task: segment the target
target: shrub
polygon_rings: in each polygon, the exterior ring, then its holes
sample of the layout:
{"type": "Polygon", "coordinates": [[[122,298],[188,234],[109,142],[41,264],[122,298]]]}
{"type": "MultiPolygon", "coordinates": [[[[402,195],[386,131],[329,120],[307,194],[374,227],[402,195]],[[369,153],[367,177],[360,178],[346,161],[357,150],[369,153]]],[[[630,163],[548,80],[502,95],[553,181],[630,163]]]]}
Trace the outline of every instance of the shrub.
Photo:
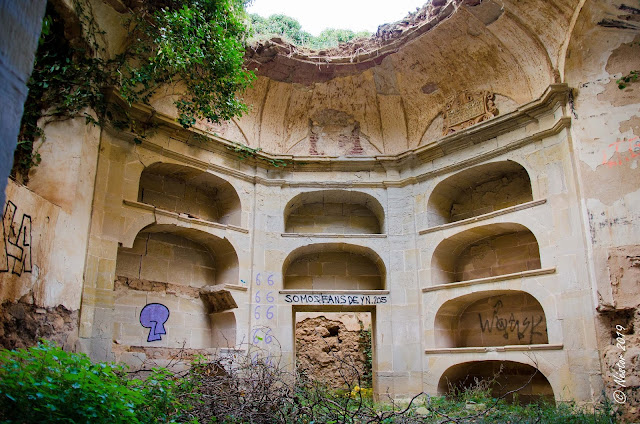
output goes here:
{"type": "Polygon", "coordinates": [[[183,389],[166,370],[155,370],[147,380],[128,380],[122,366],[104,363],[92,363],[86,355],[66,352],[49,342],[42,342],[34,347],[12,351],[0,350],[0,423],[54,423],[58,422],[89,423],[140,423],[173,422],[182,408],[179,397],[183,389]]]}

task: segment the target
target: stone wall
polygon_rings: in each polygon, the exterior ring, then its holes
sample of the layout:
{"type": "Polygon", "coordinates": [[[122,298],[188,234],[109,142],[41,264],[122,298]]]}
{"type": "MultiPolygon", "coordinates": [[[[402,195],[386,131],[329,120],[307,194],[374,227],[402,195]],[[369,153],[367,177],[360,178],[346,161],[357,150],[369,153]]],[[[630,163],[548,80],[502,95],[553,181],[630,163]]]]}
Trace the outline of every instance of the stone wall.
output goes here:
{"type": "Polygon", "coordinates": [[[371,329],[370,322],[366,325],[359,318],[358,314],[342,314],[330,313],[325,316],[321,315],[297,320],[295,329],[296,349],[296,357],[298,365],[298,370],[314,380],[324,383],[333,388],[340,389],[357,385],[367,387],[363,379],[366,373],[371,373],[371,369],[367,369],[371,364],[367,365],[362,330],[371,329]]]}
{"type": "MultiPolygon", "coordinates": [[[[209,316],[207,305],[203,302],[197,289],[176,284],[164,284],[160,282],[122,277],[118,277],[115,284],[115,305],[113,315],[113,341],[116,345],[129,346],[145,346],[179,348],[184,347],[196,349],[202,349],[214,347],[214,336],[216,342],[220,343],[221,335],[213,333],[212,320],[217,319],[209,316]],[[165,334],[161,334],[161,339],[148,343],[150,329],[141,325],[141,313],[143,308],[152,303],[157,303],[165,306],[169,311],[168,319],[163,323],[165,334]]],[[[226,343],[220,345],[226,347],[226,343]]]]}
{"type": "Polygon", "coordinates": [[[136,238],[132,248],[120,248],[118,254],[116,265],[116,275],[161,282],[169,282],[194,287],[199,287],[216,284],[216,265],[211,254],[204,246],[183,237],[166,233],[140,233],[136,238]]]}
{"type": "Polygon", "coordinates": [[[384,288],[379,269],[375,263],[365,256],[351,253],[328,251],[308,254],[298,258],[287,267],[284,276],[284,287],[288,289],[340,290],[371,290],[384,288]]]}
{"type": "Polygon", "coordinates": [[[541,306],[537,300],[527,293],[521,293],[482,299],[470,304],[462,313],[454,324],[457,335],[456,347],[517,345],[530,344],[541,344],[548,343],[548,338],[546,324],[546,318],[541,306]]]}
{"type": "Polygon", "coordinates": [[[225,224],[240,225],[241,219],[240,201],[237,195],[229,183],[213,176],[190,167],[164,164],[153,164],[145,169],[141,174],[137,200],[167,211],[185,214],[190,217],[225,224]]]}
{"type": "Polygon", "coordinates": [[[480,215],[502,209],[532,200],[531,195],[531,188],[529,179],[527,173],[517,172],[512,172],[493,180],[487,181],[463,190],[455,200],[451,207],[451,211],[450,218],[451,222],[457,221],[480,215]]]}
{"type": "Polygon", "coordinates": [[[312,203],[310,204],[305,204],[292,211],[286,222],[285,231],[293,233],[326,233],[349,234],[378,234],[381,232],[380,225],[377,218],[372,211],[363,205],[344,203],[312,203]]]}
{"type": "Polygon", "coordinates": [[[591,260],[588,264],[597,311],[596,317],[597,339],[606,394],[625,414],[623,419],[636,423],[640,418],[640,373],[637,364],[638,351],[637,318],[640,307],[640,294],[638,290],[638,262],[640,238],[640,210],[637,206],[640,198],[640,169],[638,142],[640,135],[639,91],[637,81],[621,89],[616,81],[634,70],[640,69],[640,42],[637,4],[630,6],[611,1],[603,2],[587,1],[577,14],[575,28],[566,51],[563,80],[573,88],[572,123],[571,134],[575,147],[576,165],[585,219],[584,225],[589,241],[588,249],[591,260]],[[619,361],[626,374],[623,382],[615,376],[620,376],[619,361]],[[618,346],[617,337],[627,341],[626,350],[618,346]],[[618,331],[617,324],[624,330],[618,331]]]}
{"type": "MultiPolygon", "coordinates": [[[[42,223],[44,257],[32,261],[66,271],[44,279],[45,272],[8,284],[14,304],[24,296],[42,299],[46,309],[61,304],[76,312],[82,299],[80,339],[82,349],[98,360],[149,353],[165,359],[185,342],[207,350],[235,334],[236,348],[245,343],[288,366],[295,362],[295,319],[297,312],[369,311],[373,317],[375,392],[404,399],[422,391],[437,394],[440,378],[454,368],[475,375],[493,375],[496,363],[517,363],[508,379],[519,382],[529,352],[535,349],[535,365],[549,384],[535,383],[531,391],[586,403],[598,401],[604,384],[598,347],[612,367],[611,327],[623,315],[629,322],[638,306],[634,296],[623,295],[633,285],[637,239],[638,169],[634,151],[619,149],[637,134],[637,90],[618,91],[614,76],[637,68],[635,34],[597,25],[600,19],[625,13],[610,4],[572,0],[521,2],[486,0],[482,2],[446,3],[446,18],[385,57],[372,58],[366,68],[340,78],[330,78],[337,65],[356,69],[362,62],[327,63],[325,79],[306,85],[261,75],[244,97],[253,107],[248,114],[225,125],[224,137],[196,137],[173,122],[170,92],[148,120],[159,128],[137,145],[130,134],[112,129],[101,131],[76,120],[49,126],[43,165],[33,172],[30,188],[59,211],[54,238],[42,223]],[[239,309],[211,316],[194,289],[210,280],[179,273],[173,243],[153,238],[160,232],[182,237],[205,247],[211,254],[215,282],[231,291],[239,309]],[[499,116],[443,136],[441,122],[450,98],[485,90],[497,92],[499,116]],[[538,333],[507,348],[492,348],[504,334],[479,340],[471,334],[472,322],[489,329],[478,313],[501,320],[503,310],[520,322],[544,310],[547,341],[538,333]],[[139,320],[142,309],[149,303],[162,303],[171,311],[166,338],[151,342],[139,320]],[[464,336],[437,326],[438,310],[455,308],[464,336]],[[333,296],[291,295],[294,291],[350,290],[335,296],[355,304],[320,304],[333,296]],[[225,220],[220,208],[234,203],[220,191],[229,187],[238,198],[235,221],[225,220]],[[230,141],[261,149],[254,158],[238,161],[230,141]],[[216,195],[217,216],[198,201],[198,190],[216,195]],[[518,207],[486,215],[485,203],[495,209],[518,203],[518,207]],[[435,214],[430,200],[434,193],[443,194],[435,214]],[[484,302],[502,295],[504,309],[484,302]],[[273,157],[287,161],[287,167],[268,166],[273,157]],[[149,206],[159,194],[172,203],[149,206]],[[367,223],[351,223],[356,210],[367,223]],[[458,367],[469,363],[480,364],[481,370],[458,367]],[[594,322],[596,304],[599,308],[598,334],[594,322]],[[305,152],[305,157],[270,154],[305,152]],[[149,235],[143,251],[138,238],[149,235]],[[220,276],[222,265],[234,271],[220,276]],[[479,174],[464,172],[486,166],[479,174]],[[624,141],[609,142],[612,134],[624,141]]],[[[134,105],[135,113],[148,113],[134,105]]]]}
{"type": "Polygon", "coordinates": [[[143,173],[141,178],[138,201],[149,204],[168,211],[183,213],[187,214],[192,217],[216,222],[219,221],[220,214],[216,207],[215,203],[211,201],[217,194],[215,190],[208,190],[190,185],[179,179],[150,173],[143,173]]]}
{"type": "Polygon", "coordinates": [[[540,268],[540,256],[539,247],[534,235],[528,231],[521,231],[512,233],[493,236],[483,239],[468,246],[459,254],[455,262],[455,268],[456,281],[461,281],[513,273],[540,268]]]}

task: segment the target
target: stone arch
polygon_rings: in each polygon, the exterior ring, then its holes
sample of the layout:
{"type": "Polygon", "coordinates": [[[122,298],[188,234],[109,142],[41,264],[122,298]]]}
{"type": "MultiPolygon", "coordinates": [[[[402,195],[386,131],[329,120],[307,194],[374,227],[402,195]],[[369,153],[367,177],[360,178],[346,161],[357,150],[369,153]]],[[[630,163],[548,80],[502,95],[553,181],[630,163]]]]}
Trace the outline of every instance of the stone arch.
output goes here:
{"type": "Polygon", "coordinates": [[[441,284],[503,275],[541,268],[540,251],[536,236],[524,225],[515,223],[497,223],[472,228],[461,232],[440,242],[434,251],[431,264],[432,276],[432,284],[441,284]]]}
{"type": "Polygon", "coordinates": [[[241,201],[236,189],[227,181],[209,172],[193,167],[171,163],[157,162],[144,169],[141,173],[137,200],[171,212],[184,213],[191,217],[219,223],[241,226],[241,201]]]}
{"type": "Polygon", "coordinates": [[[122,275],[149,280],[187,285],[197,287],[237,282],[239,273],[238,258],[236,251],[233,246],[228,240],[191,228],[185,228],[173,225],[151,224],[139,232],[131,248],[119,247],[116,268],[116,275],[122,275]],[[177,281],[170,281],[170,272],[181,273],[187,272],[184,267],[188,265],[197,266],[197,261],[213,265],[201,265],[205,268],[212,268],[214,271],[198,270],[193,270],[193,284],[188,283],[186,277],[177,281]],[[144,261],[147,257],[149,265],[145,266],[144,261]],[[149,275],[144,272],[155,268],[149,275]]]}
{"type": "Polygon", "coordinates": [[[437,347],[479,347],[536,344],[549,344],[547,325],[547,317],[541,304],[534,296],[526,292],[517,290],[479,291],[446,301],[439,309],[435,317],[435,330],[437,347]]]}
{"type": "Polygon", "coordinates": [[[369,248],[345,243],[317,243],[298,248],[291,252],[285,260],[283,266],[283,273],[284,289],[342,290],[381,290],[385,288],[386,268],[383,261],[378,254],[369,248]]]}
{"type": "Polygon", "coordinates": [[[298,194],[289,201],[284,210],[285,232],[302,233],[336,233],[381,234],[384,230],[384,209],[378,200],[370,194],[347,190],[318,190],[298,194]]]}
{"type": "Polygon", "coordinates": [[[184,345],[197,350],[217,347],[234,347],[236,338],[235,315],[227,309],[237,307],[229,293],[221,289],[225,283],[237,282],[239,269],[237,254],[229,241],[198,230],[170,225],[151,224],[140,231],[131,248],[119,247],[116,262],[116,273],[113,338],[121,345],[152,347],[165,347],[178,348],[184,345]],[[147,330],[136,321],[142,308],[149,303],[157,303],[165,306],[170,312],[164,328],[166,333],[152,341],[147,338],[147,330]],[[211,303],[211,296],[216,297],[217,303],[211,303]]]}
{"type": "Polygon", "coordinates": [[[512,403],[516,402],[526,404],[542,400],[549,401],[554,401],[554,394],[553,389],[547,378],[540,369],[528,364],[514,361],[486,360],[488,361],[473,361],[457,364],[448,368],[439,379],[438,388],[438,393],[444,395],[471,387],[482,381],[486,382],[495,378],[495,383],[490,386],[491,396],[496,398],[505,396],[505,400],[512,403]],[[521,388],[516,395],[506,393],[521,388]]]}
{"type": "Polygon", "coordinates": [[[510,160],[488,163],[468,168],[446,178],[438,183],[429,197],[428,204],[428,219],[430,227],[466,219],[533,200],[530,176],[526,169],[518,163],[510,160]]]}

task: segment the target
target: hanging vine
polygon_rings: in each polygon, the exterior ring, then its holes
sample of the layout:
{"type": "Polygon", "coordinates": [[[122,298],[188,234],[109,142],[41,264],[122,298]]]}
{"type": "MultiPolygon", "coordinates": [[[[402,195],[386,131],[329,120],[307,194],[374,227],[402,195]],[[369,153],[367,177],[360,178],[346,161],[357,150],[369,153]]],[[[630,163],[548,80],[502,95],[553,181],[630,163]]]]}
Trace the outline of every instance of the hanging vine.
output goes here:
{"type": "Polygon", "coordinates": [[[97,23],[89,0],[72,0],[73,11],[64,10],[64,2],[49,0],[32,76],[28,84],[29,92],[22,121],[12,175],[26,179],[29,169],[40,162],[40,156],[33,144],[44,137],[43,128],[52,121],[83,117],[88,124],[104,125],[107,121],[118,128],[126,128],[137,133],[134,141],[139,142],[146,136],[143,123],[138,123],[122,108],[109,101],[108,94],[115,90],[126,103],[148,103],[158,89],[169,84],[180,84],[184,95],[174,102],[178,112],[178,122],[187,129],[201,119],[216,123],[244,114],[248,109],[239,96],[251,83],[256,76],[244,68],[243,59],[248,30],[245,24],[245,0],[160,0],[152,2],[123,2],[130,5],[127,19],[122,22],[129,36],[127,46],[119,54],[109,55],[103,47],[106,34],[97,23]]]}

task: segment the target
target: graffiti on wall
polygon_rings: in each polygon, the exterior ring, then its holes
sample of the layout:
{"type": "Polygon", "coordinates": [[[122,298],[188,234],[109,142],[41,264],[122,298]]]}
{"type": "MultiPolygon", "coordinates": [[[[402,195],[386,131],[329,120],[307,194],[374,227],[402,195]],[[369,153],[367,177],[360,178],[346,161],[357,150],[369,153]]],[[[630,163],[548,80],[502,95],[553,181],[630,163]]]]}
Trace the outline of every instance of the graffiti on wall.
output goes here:
{"type": "Polygon", "coordinates": [[[635,137],[624,141],[616,140],[616,142],[609,145],[608,148],[615,148],[614,155],[617,155],[618,160],[609,160],[607,155],[612,153],[602,150],[603,160],[602,164],[611,167],[621,165],[635,158],[640,156],[640,142],[639,137],[635,137]],[[624,150],[625,144],[623,143],[628,143],[628,152],[624,150]],[[622,145],[622,149],[619,147],[622,145]]]}
{"type": "Polygon", "coordinates": [[[147,338],[147,342],[158,341],[162,339],[162,335],[166,335],[166,331],[164,324],[169,318],[170,313],[168,308],[165,305],[157,303],[149,303],[141,310],[140,317],[140,322],[143,327],[151,329],[147,338]]]}
{"type": "Polygon", "coordinates": [[[272,364],[274,359],[271,354],[270,347],[274,341],[274,337],[272,333],[274,324],[277,323],[274,289],[275,282],[274,278],[274,274],[261,273],[257,273],[255,280],[255,292],[253,296],[253,311],[254,325],[252,329],[252,343],[258,350],[253,353],[252,359],[255,363],[260,357],[267,364],[272,364]],[[262,357],[265,352],[267,357],[262,357]],[[264,274],[268,275],[265,280],[264,274]]]}
{"type": "Polygon", "coordinates": [[[4,248],[0,250],[0,272],[4,273],[9,272],[20,276],[24,272],[31,273],[32,269],[31,216],[23,213],[20,219],[17,207],[12,201],[7,201],[3,216],[3,232],[4,248]]]}
{"type": "Polygon", "coordinates": [[[536,330],[541,330],[544,328],[538,328],[544,322],[544,315],[537,315],[528,316],[523,319],[517,319],[513,312],[508,316],[501,314],[500,310],[503,306],[502,300],[498,300],[493,308],[492,316],[484,319],[482,313],[478,313],[480,323],[481,331],[491,333],[494,331],[501,334],[507,341],[512,334],[517,336],[518,340],[521,340],[528,336],[530,345],[533,342],[534,336],[543,336],[542,332],[536,330]]]}

